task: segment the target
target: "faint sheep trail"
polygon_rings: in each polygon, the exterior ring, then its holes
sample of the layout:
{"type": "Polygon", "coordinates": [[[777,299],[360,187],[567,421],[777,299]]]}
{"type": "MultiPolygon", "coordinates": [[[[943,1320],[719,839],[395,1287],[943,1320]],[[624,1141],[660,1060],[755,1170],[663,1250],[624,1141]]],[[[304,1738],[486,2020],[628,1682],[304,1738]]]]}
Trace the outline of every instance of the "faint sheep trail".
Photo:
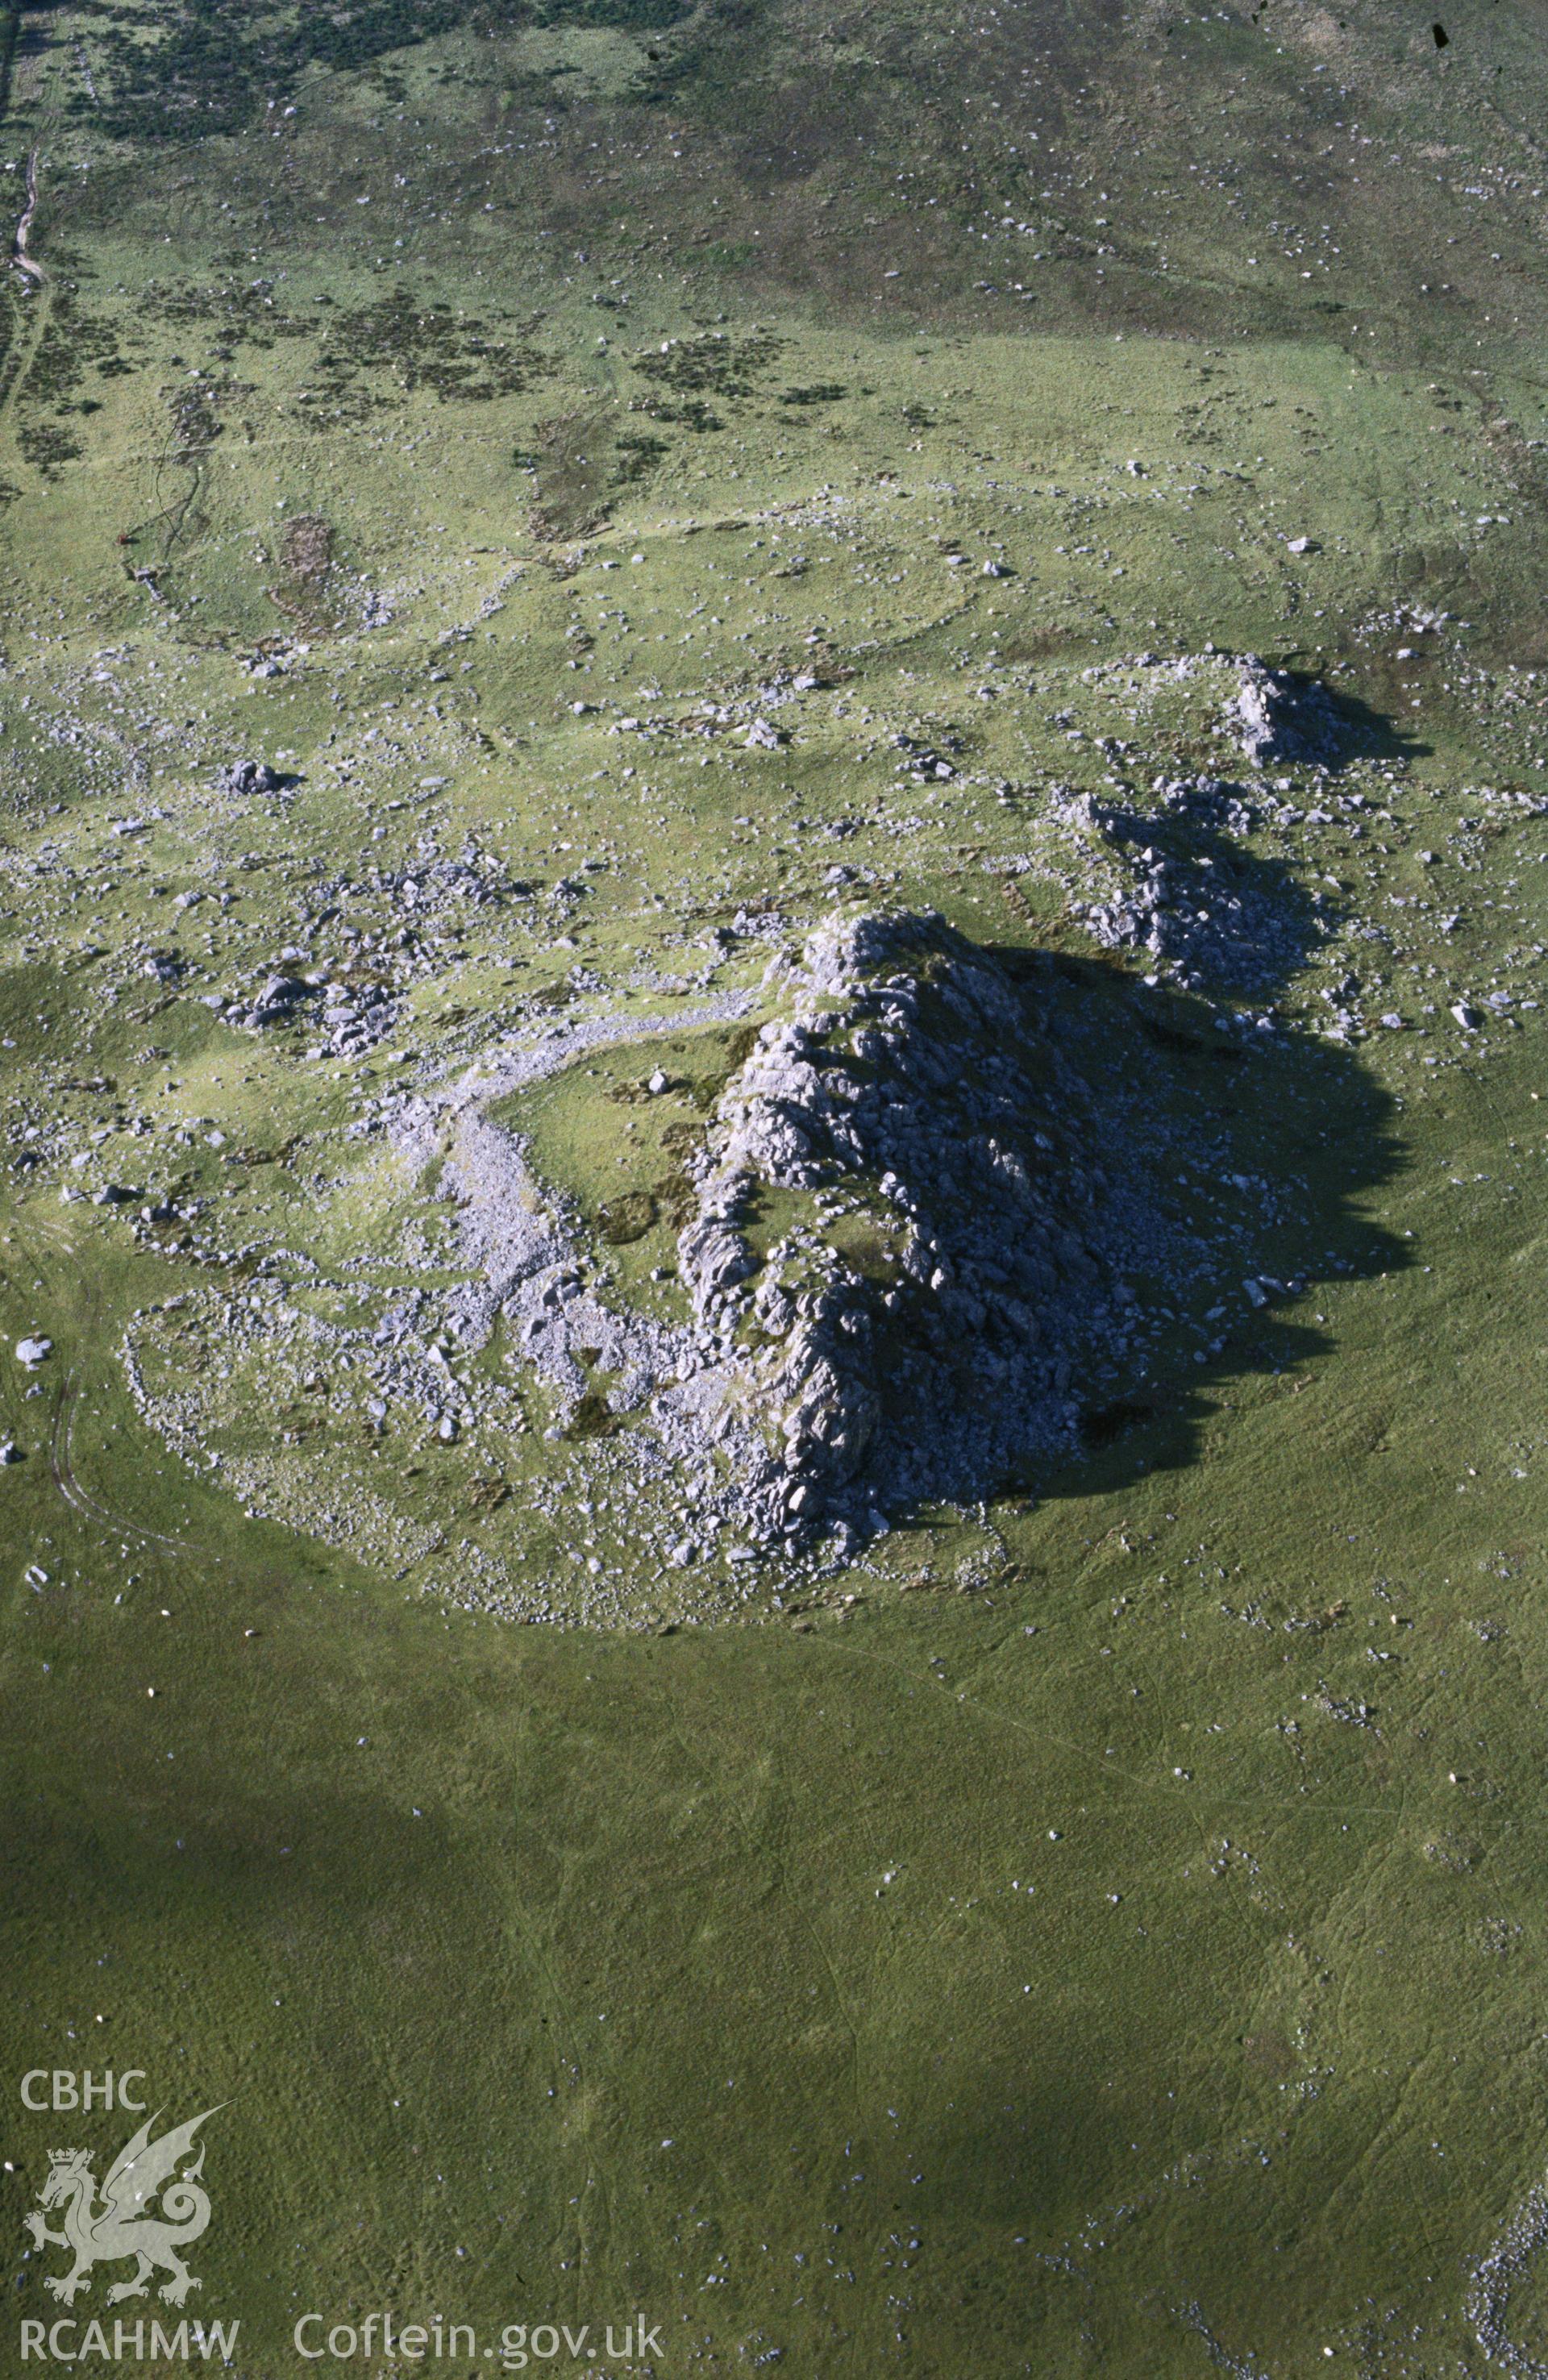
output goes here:
{"type": "Polygon", "coordinates": [[[183,1553],[200,1550],[186,1538],[168,1536],[120,1518],[96,1501],[80,1486],[73,1469],[71,1447],[75,1412],[80,1392],[74,1367],[67,1375],[56,1413],[50,1448],[50,1469],[54,1483],[66,1501],[77,1512],[123,1536],[183,1553]]]}

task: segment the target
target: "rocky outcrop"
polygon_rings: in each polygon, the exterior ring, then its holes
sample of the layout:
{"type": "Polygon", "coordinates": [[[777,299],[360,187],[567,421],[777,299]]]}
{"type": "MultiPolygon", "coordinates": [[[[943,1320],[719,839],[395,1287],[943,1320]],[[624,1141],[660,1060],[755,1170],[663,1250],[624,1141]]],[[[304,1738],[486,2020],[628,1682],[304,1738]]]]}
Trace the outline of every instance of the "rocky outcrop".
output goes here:
{"type": "Polygon", "coordinates": [[[218,772],[216,781],[219,790],[243,795],[268,794],[279,789],[282,783],[281,776],[267,763],[245,758],[230,764],[218,772]]]}
{"type": "Polygon", "coordinates": [[[1229,714],[1244,755],[1258,768],[1277,764],[1327,765],[1336,759],[1343,740],[1336,712],[1327,691],[1314,680],[1300,678],[1249,656],[1229,714]]]}
{"type": "MultiPolygon", "coordinates": [[[[1152,1190],[1128,1161],[1108,1180],[1090,1088],[1061,1050],[1060,996],[1034,964],[1038,990],[934,915],[849,910],[825,918],[798,950],[777,952],[756,995],[740,990],[672,1019],[594,1018],[491,1057],[447,1091],[391,1101],[390,1139],[417,1171],[438,1162],[469,1280],[439,1302],[450,1341],[476,1350],[499,1320],[555,1402],[548,1438],[609,1435],[612,1460],[651,1481],[692,1480],[693,1526],[669,1560],[691,1562],[718,1528],[744,1546],[821,1547],[841,1558],[907,1509],[997,1493],[1026,1464],[1073,1447],[1091,1386],[1121,1377],[1145,1327],[1144,1307],[1121,1274],[1162,1258],[1152,1190]],[[486,1111],[604,1045],[735,1018],[750,1039],[684,1162],[694,1209],[677,1232],[677,1271],[689,1308],[680,1320],[645,1312],[618,1292],[606,1237],[591,1243],[573,1198],[536,1179],[525,1139],[486,1111]]],[[[397,1308],[384,1323],[389,1350],[422,1338],[422,1324],[397,1308]]],[[[669,1087],[660,1072],[640,1075],[648,1093],[669,1087]]]]}
{"type": "Polygon", "coordinates": [[[756,1535],[799,1531],[819,1520],[874,1528],[891,1507],[924,1497],[977,1491],[1019,1456],[1057,1445],[1071,1432],[1069,1341],[1102,1285],[1104,1267],[1091,1234],[1106,1185],[1078,1147],[1078,1099],[1011,978],[935,915],[872,915],[828,919],[774,977],[780,1009],[720,1099],[698,1176],[698,1213],[679,1235],[679,1270],[703,1336],[729,1366],[722,1427],[750,1433],[763,1454],[748,1484],[756,1535]]]}

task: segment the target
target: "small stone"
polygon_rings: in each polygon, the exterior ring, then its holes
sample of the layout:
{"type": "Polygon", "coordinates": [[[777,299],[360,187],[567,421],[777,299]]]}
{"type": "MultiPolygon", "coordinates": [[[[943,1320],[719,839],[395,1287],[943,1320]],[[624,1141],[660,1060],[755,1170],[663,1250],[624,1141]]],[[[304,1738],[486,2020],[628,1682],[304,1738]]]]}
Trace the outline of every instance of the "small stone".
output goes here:
{"type": "Polygon", "coordinates": [[[17,1342],[15,1352],[17,1360],[29,1368],[34,1367],[45,1361],[53,1352],[53,1342],[45,1336],[27,1336],[17,1342]]]}

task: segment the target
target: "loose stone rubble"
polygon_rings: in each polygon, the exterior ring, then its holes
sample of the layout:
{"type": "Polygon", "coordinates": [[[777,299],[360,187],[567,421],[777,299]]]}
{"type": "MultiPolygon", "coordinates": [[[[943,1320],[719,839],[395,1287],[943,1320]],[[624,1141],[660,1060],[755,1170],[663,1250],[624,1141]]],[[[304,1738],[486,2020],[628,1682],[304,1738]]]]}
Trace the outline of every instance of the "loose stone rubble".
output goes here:
{"type": "Polygon", "coordinates": [[[375,1046],[391,1031],[398,1017],[397,1004],[384,987],[374,982],[359,985],[279,972],[268,975],[250,1002],[234,1002],[224,1008],[224,1023],[257,1031],[306,1019],[319,1022],[325,1038],[310,1054],[341,1057],[361,1055],[375,1046]]]}
{"type": "Polygon", "coordinates": [[[1501,2237],[1476,2265],[1465,2311],[1481,2350],[1492,2362],[1532,2380],[1541,2380],[1548,2366],[1528,2349],[1512,2338],[1507,2328],[1512,2290],[1529,2269],[1548,2237],[1548,2192],[1540,2183],[1531,2187],[1513,2213],[1501,2237]]]}
{"type": "Polygon", "coordinates": [[[1211,777],[1156,781],[1162,807],[1147,815],[1086,795],[1068,807],[1069,817],[1101,835],[1126,880],[1105,901],[1072,903],[1072,908],[1103,948],[1139,947],[1148,951],[1190,989],[1216,980],[1250,988],[1281,978],[1298,959],[1303,930],[1291,888],[1278,882],[1271,892],[1257,880],[1262,872],[1234,849],[1232,839],[1249,832],[1255,815],[1235,788],[1211,777]]]}

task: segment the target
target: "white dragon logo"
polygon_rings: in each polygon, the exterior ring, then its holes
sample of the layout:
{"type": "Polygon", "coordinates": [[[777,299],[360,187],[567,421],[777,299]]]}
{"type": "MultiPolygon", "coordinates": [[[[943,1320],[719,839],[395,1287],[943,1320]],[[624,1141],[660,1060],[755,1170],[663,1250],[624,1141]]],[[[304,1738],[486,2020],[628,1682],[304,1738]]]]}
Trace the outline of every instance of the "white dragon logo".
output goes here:
{"type": "Polygon", "coordinates": [[[178,2252],[204,2233],[212,2215],[209,2197],[200,2183],[205,2146],[201,2143],[196,2161],[181,2175],[176,2168],[192,2151],[197,2129],[218,2109],[211,2108],[152,2141],[150,2135],[161,2111],[151,2116],[122,2150],[102,2182],[100,2204],[89,2151],[77,2149],[50,2151],[50,2171],[38,2198],[43,2210],[64,2206],[63,2229],[49,2230],[43,2212],[32,2211],[24,2218],[35,2248],[54,2245],[71,2250],[75,2262],[64,2277],[44,2277],[44,2288],[67,2305],[90,2285],[92,2266],[133,2257],[138,2260],[135,2275],[108,2289],[108,2304],[146,2294],[152,2272],[159,2268],[171,2276],[158,2292],[162,2299],[178,2307],[201,2282],[189,2274],[178,2252]],[[159,2216],[145,2211],[160,2194],[159,2216]]]}

